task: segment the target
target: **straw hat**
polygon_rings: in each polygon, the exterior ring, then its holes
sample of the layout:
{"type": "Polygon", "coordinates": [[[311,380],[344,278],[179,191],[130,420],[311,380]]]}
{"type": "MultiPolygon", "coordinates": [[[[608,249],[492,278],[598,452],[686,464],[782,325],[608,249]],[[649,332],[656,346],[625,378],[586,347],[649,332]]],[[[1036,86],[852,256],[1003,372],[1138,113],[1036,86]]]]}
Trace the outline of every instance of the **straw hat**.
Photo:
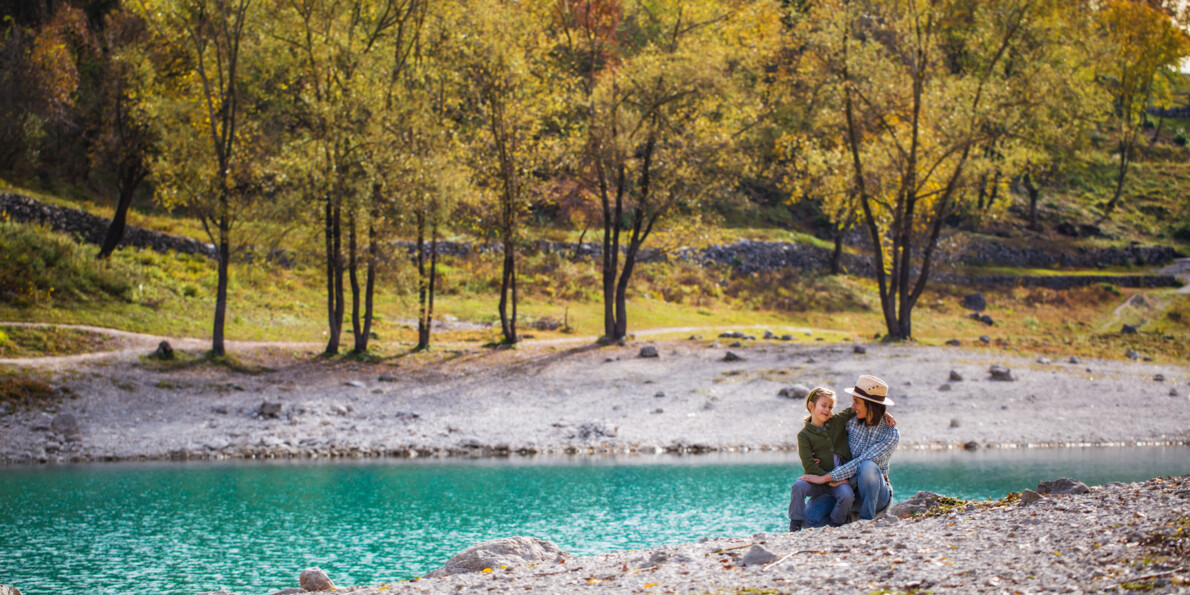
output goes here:
{"type": "Polygon", "coordinates": [[[859,377],[854,388],[850,388],[844,389],[844,392],[856,397],[875,403],[881,404],[887,406],[891,406],[895,403],[887,396],[888,390],[888,384],[881,379],[870,375],[864,375],[859,377]]]}

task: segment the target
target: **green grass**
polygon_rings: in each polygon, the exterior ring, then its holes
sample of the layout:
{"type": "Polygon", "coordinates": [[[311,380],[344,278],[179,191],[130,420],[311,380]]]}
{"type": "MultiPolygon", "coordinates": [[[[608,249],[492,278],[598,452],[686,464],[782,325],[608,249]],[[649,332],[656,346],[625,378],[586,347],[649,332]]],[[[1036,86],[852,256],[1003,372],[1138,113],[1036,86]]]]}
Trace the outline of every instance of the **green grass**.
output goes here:
{"type": "Polygon", "coordinates": [[[57,327],[30,327],[7,325],[1,325],[0,330],[0,358],[23,358],[61,356],[110,350],[115,342],[110,336],[83,330],[57,327]]]}

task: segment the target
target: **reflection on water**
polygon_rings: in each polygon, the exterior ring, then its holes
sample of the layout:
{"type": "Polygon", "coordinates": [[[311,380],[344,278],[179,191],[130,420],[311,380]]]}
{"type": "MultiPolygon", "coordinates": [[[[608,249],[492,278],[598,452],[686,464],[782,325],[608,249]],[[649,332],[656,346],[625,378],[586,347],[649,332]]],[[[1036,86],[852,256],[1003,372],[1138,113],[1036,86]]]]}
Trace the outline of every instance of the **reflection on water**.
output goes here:
{"type": "MultiPolygon", "coordinates": [[[[739,536],[784,530],[788,488],[801,471],[795,455],[749,455],[437,462],[217,463],[113,465],[0,469],[0,583],[18,586],[25,594],[82,592],[99,593],[191,594],[222,588],[245,595],[295,586],[301,569],[317,564],[340,585],[366,584],[415,576],[441,565],[450,556],[475,543],[502,536],[527,535],[546,539],[577,555],[689,541],[705,536],[739,536]]],[[[1183,447],[1122,449],[1049,449],[966,452],[898,452],[891,475],[899,500],[926,489],[963,498],[996,498],[1042,481],[1069,476],[1093,484],[1190,473],[1190,449],[1183,447]]]]}

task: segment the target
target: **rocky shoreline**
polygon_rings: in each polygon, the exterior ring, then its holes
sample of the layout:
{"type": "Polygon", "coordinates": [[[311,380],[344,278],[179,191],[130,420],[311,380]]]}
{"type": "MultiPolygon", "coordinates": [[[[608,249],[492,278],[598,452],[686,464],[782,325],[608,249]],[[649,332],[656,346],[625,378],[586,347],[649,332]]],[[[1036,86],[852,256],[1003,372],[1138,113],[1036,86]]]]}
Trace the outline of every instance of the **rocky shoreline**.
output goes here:
{"type": "MultiPolygon", "coordinates": [[[[832,593],[914,593],[939,592],[1022,593],[1130,592],[1185,593],[1190,583],[1190,475],[1127,484],[1115,483],[1090,488],[1076,481],[1060,480],[993,501],[962,501],[921,492],[916,497],[873,521],[857,521],[842,527],[756,535],[744,538],[705,538],[699,542],[573,558],[550,543],[523,537],[502,539],[472,547],[447,562],[446,566],[419,579],[348,588],[338,587],[333,592],[357,595],[536,592],[541,593],[811,593],[827,589],[832,593]]],[[[301,573],[300,584],[312,590],[330,590],[334,579],[314,567],[301,573]]],[[[271,594],[286,595],[309,592],[299,587],[271,594]]],[[[203,595],[230,595],[223,590],[203,595]]]]}

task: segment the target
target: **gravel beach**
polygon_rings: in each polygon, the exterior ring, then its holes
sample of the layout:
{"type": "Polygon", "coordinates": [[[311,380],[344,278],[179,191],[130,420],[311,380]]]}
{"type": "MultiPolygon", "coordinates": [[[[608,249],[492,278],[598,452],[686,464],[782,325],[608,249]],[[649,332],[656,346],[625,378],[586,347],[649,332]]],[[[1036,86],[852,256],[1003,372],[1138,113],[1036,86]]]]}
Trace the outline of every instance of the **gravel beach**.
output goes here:
{"type": "Polygon", "coordinates": [[[310,355],[311,346],[256,345],[249,358],[268,367],[263,373],[249,374],[211,365],[163,370],[138,356],[151,352],[147,344],[104,355],[40,360],[35,364],[69,395],[56,414],[21,410],[0,416],[0,461],[8,464],[99,461],[311,457],[415,457],[794,450],[804,411],[802,398],[778,396],[796,385],[846,388],[861,374],[874,374],[888,381],[904,449],[1062,445],[1186,444],[1190,439],[1190,367],[1148,362],[1033,358],[1000,349],[816,342],[804,333],[794,342],[744,340],[742,347],[727,347],[734,339],[645,342],[603,348],[581,343],[531,343],[516,350],[458,349],[369,363],[321,360],[310,355]],[[1006,368],[1011,380],[996,380],[989,371],[994,365],[1006,368]],[[656,348],[657,357],[640,357],[646,347],[656,348]]]}

